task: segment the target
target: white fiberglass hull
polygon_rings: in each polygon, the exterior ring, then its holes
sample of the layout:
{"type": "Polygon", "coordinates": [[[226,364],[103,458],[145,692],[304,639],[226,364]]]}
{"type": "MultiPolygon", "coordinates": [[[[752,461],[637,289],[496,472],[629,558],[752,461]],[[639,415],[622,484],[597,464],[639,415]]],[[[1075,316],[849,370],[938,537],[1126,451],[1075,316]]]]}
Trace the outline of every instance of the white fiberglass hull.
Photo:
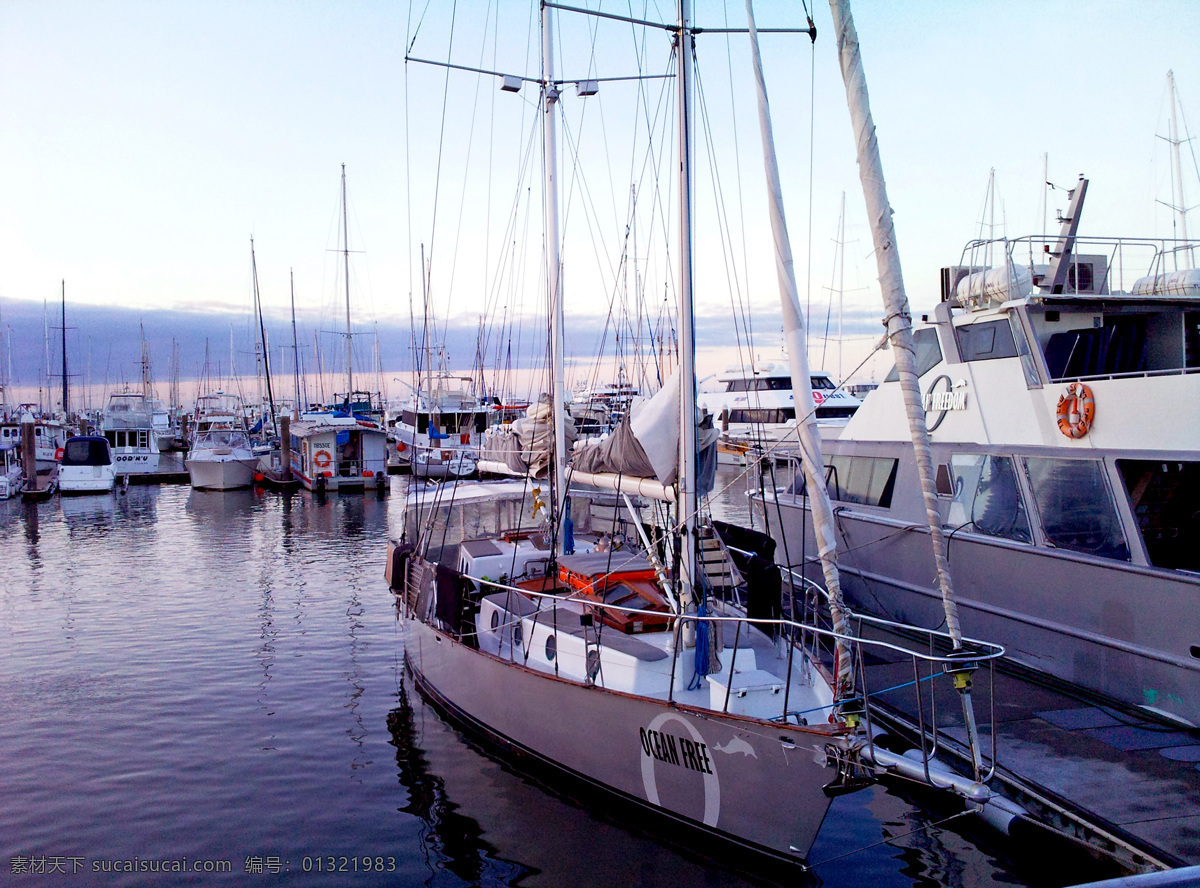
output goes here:
{"type": "Polygon", "coordinates": [[[227,490],[251,486],[254,480],[254,474],[258,464],[258,459],[252,456],[245,458],[205,458],[189,457],[185,462],[193,487],[198,489],[227,490]]]}
{"type": "Polygon", "coordinates": [[[58,476],[60,492],[65,495],[74,494],[90,494],[111,492],[115,488],[116,470],[114,465],[104,466],[60,466],[58,476]]]}

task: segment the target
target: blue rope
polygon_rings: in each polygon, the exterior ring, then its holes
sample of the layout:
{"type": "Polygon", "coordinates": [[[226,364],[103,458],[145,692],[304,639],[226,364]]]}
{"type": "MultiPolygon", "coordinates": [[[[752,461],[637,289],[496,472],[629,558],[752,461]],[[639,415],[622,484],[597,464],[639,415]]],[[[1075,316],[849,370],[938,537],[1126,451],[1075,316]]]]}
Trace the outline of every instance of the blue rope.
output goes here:
{"type": "MultiPolygon", "coordinates": [[[[811,708],[806,710],[788,712],[779,718],[785,720],[791,716],[802,716],[814,712],[818,712],[851,703],[865,700],[864,696],[860,695],[854,697],[841,700],[833,704],[811,708]]],[[[874,693],[876,696],[916,685],[917,681],[909,681],[874,693]]],[[[932,681],[935,676],[928,676],[918,680],[924,682],[932,681]]]]}

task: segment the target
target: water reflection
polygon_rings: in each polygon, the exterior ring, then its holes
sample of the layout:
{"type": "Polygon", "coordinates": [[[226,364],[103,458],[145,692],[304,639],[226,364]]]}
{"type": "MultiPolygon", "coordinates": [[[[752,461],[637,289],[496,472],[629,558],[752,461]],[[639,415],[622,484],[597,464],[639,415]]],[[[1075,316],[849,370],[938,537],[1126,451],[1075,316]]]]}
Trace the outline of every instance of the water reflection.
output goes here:
{"type": "Polygon", "coordinates": [[[532,870],[520,864],[500,857],[496,849],[483,838],[483,832],[478,822],[458,812],[458,806],[448,797],[443,779],[432,772],[425,754],[417,743],[418,733],[412,704],[402,682],[397,707],[388,714],[387,723],[396,755],[400,783],[408,792],[408,801],[400,810],[419,819],[422,825],[420,837],[430,878],[440,869],[446,869],[470,885],[515,885],[532,870]]]}

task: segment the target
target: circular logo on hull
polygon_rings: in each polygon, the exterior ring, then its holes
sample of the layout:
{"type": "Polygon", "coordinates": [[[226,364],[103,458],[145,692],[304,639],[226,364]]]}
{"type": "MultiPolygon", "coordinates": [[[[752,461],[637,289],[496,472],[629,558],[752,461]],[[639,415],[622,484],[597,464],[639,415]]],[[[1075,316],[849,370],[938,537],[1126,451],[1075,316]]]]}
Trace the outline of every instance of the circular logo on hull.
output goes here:
{"type": "Polygon", "coordinates": [[[647,800],[652,804],[662,807],[658,790],[655,766],[657,761],[662,761],[670,767],[683,767],[697,771],[703,776],[704,806],[702,821],[705,825],[716,827],[720,811],[720,787],[715,767],[702,736],[692,724],[677,713],[664,712],[654,718],[641,732],[642,752],[642,778],[647,800]],[[674,722],[683,727],[687,738],[664,731],[664,726],[674,722]]]}

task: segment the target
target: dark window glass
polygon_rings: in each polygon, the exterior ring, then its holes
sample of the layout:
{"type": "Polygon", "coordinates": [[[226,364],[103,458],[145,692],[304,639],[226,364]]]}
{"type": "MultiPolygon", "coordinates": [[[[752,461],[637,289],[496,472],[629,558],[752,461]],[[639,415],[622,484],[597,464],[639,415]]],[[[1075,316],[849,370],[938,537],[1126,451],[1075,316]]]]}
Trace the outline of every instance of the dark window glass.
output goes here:
{"type": "MultiPolygon", "coordinates": [[[[836,455],[832,457],[826,468],[827,487],[830,498],[837,501],[889,508],[892,498],[898,461],[893,458],[849,456],[836,455]]],[[[797,477],[798,490],[791,490],[802,495],[806,493],[802,474],[797,477]]]]}
{"type": "Polygon", "coordinates": [[[1015,357],[1017,352],[1010,325],[1006,319],[963,326],[954,329],[963,361],[975,361],[1015,357]]]}
{"type": "Polygon", "coordinates": [[[1131,508],[1139,526],[1150,563],[1156,566],[1200,572],[1200,507],[1200,463],[1173,461],[1118,460],[1117,464],[1130,500],[1131,508]]]}
{"type": "Polygon", "coordinates": [[[1097,460],[1027,457],[1024,461],[1044,533],[1052,545],[1081,553],[1128,561],[1130,553],[1119,523],[1113,499],[1104,477],[1103,463],[1097,460]]]}
{"type": "Polygon", "coordinates": [[[1011,458],[979,454],[956,454],[951,457],[950,472],[953,494],[948,515],[948,524],[983,534],[1024,542],[1031,542],[1030,527],[1011,458]]]}
{"type": "Polygon", "coordinates": [[[793,420],[795,416],[794,408],[764,408],[760,409],[739,409],[731,410],[729,414],[729,422],[734,423],[781,424],[793,420]]]}
{"type": "MultiPolygon", "coordinates": [[[[942,353],[936,329],[932,327],[926,327],[913,331],[915,351],[916,372],[918,376],[922,376],[941,362],[942,358],[942,353]]],[[[898,370],[893,366],[884,382],[898,381],[898,370]]]]}

